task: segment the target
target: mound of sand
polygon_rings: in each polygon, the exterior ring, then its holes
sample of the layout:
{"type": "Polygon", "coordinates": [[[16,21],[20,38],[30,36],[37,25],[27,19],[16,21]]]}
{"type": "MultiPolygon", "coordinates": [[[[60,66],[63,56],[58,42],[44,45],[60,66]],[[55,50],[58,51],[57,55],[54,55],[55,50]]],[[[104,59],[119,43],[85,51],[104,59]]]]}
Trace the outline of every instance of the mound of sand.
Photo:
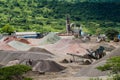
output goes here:
{"type": "MultiPolygon", "coordinates": [[[[40,60],[36,62],[35,63],[37,64],[34,64],[32,70],[34,71],[43,72],[58,72],[65,69],[66,68],[62,66],[53,61],[47,60],[40,60]]],[[[34,63],[34,61],[32,62],[34,63]]]]}
{"type": "Polygon", "coordinates": [[[28,51],[33,52],[39,52],[43,53],[52,54],[53,56],[53,53],[52,53],[47,50],[43,48],[35,47],[30,48],[28,51]]]}
{"type": "Polygon", "coordinates": [[[0,64],[6,65],[9,61],[11,61],[16,60],[16,59],[21,61],[30,59],[35,60],[42,60],[50,58],[53,58],[53,55],[40,53],[41,52],[34,52],[20,51],[0,51],[0,64]]]}
{"type": "Polygon", "coordinates": [[[49,50],[54,52],[55,53],[61,53],[65,54],[68,53],[72,53],[80,55],[83,55],[87,53],[86,49],[90,48],[89,47],[89,45],[87,46],[83,44],[85,43],[81,43],[83,42],[79,39],[77,40],[69,39],[62,39],[60,40],[54,44],[45,46],[44,48],[48,49],[49,50]]]}
{"type": "Polygon", "coordinates": [[[30,45],[35,46],[39,46],[39,43],[41,39],[42,38],[38,39],[33,38],[35,39],[30,38],[28,39],[27,39],[30,43],[30,45]]]}
{"type": "Polygon", "coordinates": [[[9,41],[8,45],[18,50],[22,51],[26,51],[30,49],[32,47],[29,45],[18,41],[14,41],[14,40],[10,42],[9,41]]]}
{"type": "Polygon", "coordinates": [[[18,38],[14,36],[9,36],[7,37],[3,37],[1,41],[0,42],[1,46],[0,44],[0,50],[13,50],[11,51],[18,50],[24,50],[22,51],[27,50],[30,48],[32,48],[28,45],[29,43],[30,42],[25,39],[19,38],[18,38]]]}
{"type": "Polygon", "coordinates": [[[18,38],[15,40],[23,43],[30,44],[30,42],[26,39],[20,38],[18,38]]]}
{"type": "Polygon", "coordinates": [[[42,45],[47,44],[51,44],[55,43],[59,40],[62,39],[54,33],[50,32],[52,33],[50,33],[46,36],[42,38],[39,44],[42,45]]]}
{"type": "Polygon", "coordinates": [[[75,76],[79,77],[84,76],[92,77],[103,76],[108,75],[108,71],[105,71],[101,72],[101,71],[96,69],[96,67],[104,65],[106,62],[106,60],[114,56],[120,56],[120,47],[114,50],[110,53],[104,57],[92,64],[86,67],[81,69],[75,76]]]}
{"type": "Polygon", "coordinates": [[[30,44],[30,42],[26,39],[22,38],[18,38],[15,36],[6,36],[8,37],[4,37],[0,40],[3,41],[1,42],[8,43],[15,40],[16,41],[22,42],[23,43],[30,44]]]}

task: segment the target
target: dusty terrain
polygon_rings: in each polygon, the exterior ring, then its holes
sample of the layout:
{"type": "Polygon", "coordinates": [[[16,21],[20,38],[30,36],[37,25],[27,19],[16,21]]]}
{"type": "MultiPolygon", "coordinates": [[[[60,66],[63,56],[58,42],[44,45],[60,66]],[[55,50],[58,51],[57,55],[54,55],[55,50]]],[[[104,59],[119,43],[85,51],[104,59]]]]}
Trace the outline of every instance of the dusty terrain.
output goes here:
{"type": "MultiPolygon", "coordinates": [[[[14,58],[12,58],[12,54],[19,53],[19,54],[21,53],[25,55],[29,58],[32,59],[39,60],[39,56],[40,56],[42,57],[40,58],[44,60],[45,59],[43,58],[48,56],[45,55],[52,55],[52,58],[47,58],[47,60],[51,60],[54,61],[62,66],[66,67],[66,69],[59,72],[45,72],[45,74],[44,75],[40,74],[34,74],[30,72],[31,73],[25,74],[30,77],[31,77],[35,80],[88,80],[92,77],[88,76],[77,76],[75,75],[79,73],[80,69],[81,70],[84,68],[90,66],[88,65],[82,65],[82,63],[80,58],[78,63],[78,58],[76,58],[76,62],[70,63],[61,63],[62,60],[67,59],[68,61],[73,60],[73,57],[69,55],[65,54],[68,53],[70,53],[78,55],[85,55],[87,53],[86,49],[88,49],[96,47],[96,46],[105,44],[115,46],[113,47],[118,48],[120,44],[118,41],[118,43],[112,42],[106,42],[96,43],[96,38],[94,37],[91,38],[91,41],[84,41],[81,39],[76,39],[72,36],[61,36],[60,35],[61,39],[57,38],[58,39],[53,39],[57,36],[53,36],[53,38],[51,38],[48,36],[49,38],[43,38],[47,40],[37,39],[17,39],[12,38],[6,39],[6,38],[1,40],[0,43],[0,50],[3,50],[8,51],[8,52],[2,53],[0,53],[1,55],[7,53],[6,55],[10,56],[9,59],[5,58],[8,61],[6,62],[5,60],[5,64],[9,63],[9,60],[13,60],[19,57],[14,56],[14,58]],[[20,41],[15,43],[10,43],[13,41],[20,41]],[[45,40],[45,44],[44,45],[39,43],[42,41],[43,44],[44,42],[45,40]],[[28,50],[24,48],[26,48],[31,48],[28,50]],[[34,55],[37,54],[38,56],[34,55]],[[8,53],[10,51],[10,54],[8,53]],[[23,52],[23,53],[21,52],[22,50],[23,52]],[[32,55],[27,55],[30,54],[32,55]],[[52,40],[52,44],[51,42],[52,40]],[[20,48],[17,48],[18,47],[20,48]],[[42,48],[44,49],[41,49],[42,48]],[[14,52],[15,51],[17,52],[14,52]],[[38,58],[35,58],[36,57],[38,58]]],[[[108,77],[105,76],[107,75],[100,77],[101,78],[104,80],[108,77]]],[[[0,64],[3,63],[4,65],[4,59],[0,64]]],[[[107,52],[108,54],[112,52],[107,52]]],[[[3,58],[5,57],[4,55],[3,58]]],[[[23,57],[25,57],[24,55],[23,57]]],[[[21,59],[20,57],[19,59],[21,59]]],[[[94,65],[93,63],[92,65],[94,65]]],[[[1,59],[2,61],[2,58],[1,59]]]]}

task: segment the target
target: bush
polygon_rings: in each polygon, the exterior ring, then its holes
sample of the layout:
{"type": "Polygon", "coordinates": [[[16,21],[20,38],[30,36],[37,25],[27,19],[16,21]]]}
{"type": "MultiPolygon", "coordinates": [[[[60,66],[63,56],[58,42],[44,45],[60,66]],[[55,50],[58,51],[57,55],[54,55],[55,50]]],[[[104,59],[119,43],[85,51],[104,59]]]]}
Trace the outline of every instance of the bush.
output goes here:
{"type": "Polygon", "coordinates": [[[114,42],[119,42],[119,39],[116,37],[114,37],[114,42]]]}
{"type": "Polygon", "coordinates": [[[6,33],[10,34],[14,32],[14,28],[12,27],[8,24],[7,24],[2,28],[1,32],[2,30],[2,33],[6,33]]]}
{"type": "Polygon", "coordinates": [[[105,33],[108,38],[108,39],[113,40],[114,40],[114,39],[119,33],[117,30],[113,29],[108,29],[105,33]]]}
{"type": "Polygon", "coordinates": [[[120,80],[120,56],[115,56],[117,57],[113,57],[107,60],[106,64],[104,66],[100,66],[96,68],[100,70],[102,71],[111,70],[112,75],[112,79],[109,80],[120,80]],[[114,75],[113,76],[113,74],[114,74],[114,75]]]}
{"type": "Polygon", "coordinates": [[[113,80],[120,80],[120,74],[117,74],[113,76],[113,80]]]}
{"type": "Polygon", "coordinates": [[[120,56],[115,56],[117,57],[113,57],[107,60],[107,62],[104,66],[100,66],[96,68],[100,70],[102,71],[111,70],[113,72],[111,73],[116,73],[116,74],[120,72],[120,56]]]}
{"type": "Polygon", "coordinates": [[[24,78],[22,75],[28,71],[31,70],[31,67],[23,65],[15,65],[13,66],[12,66],[0,68],[0,80],[23,80],[24,78]]]}
{"type": "Polygon", "coordinates": [[[101,70],[102,71],[110,70],[110,65],[106,64],[107,65],[97,67],[97,69],[101,70]]]}
{"type": "Polygon", "coordinates": [[[103,80],[100,78],[91,78],[88,80],[103,80]]]}
{"type": "Polygon", "coordinates": [[[24,78],[24,80],[33,80],[30,78],[24,78]]]}

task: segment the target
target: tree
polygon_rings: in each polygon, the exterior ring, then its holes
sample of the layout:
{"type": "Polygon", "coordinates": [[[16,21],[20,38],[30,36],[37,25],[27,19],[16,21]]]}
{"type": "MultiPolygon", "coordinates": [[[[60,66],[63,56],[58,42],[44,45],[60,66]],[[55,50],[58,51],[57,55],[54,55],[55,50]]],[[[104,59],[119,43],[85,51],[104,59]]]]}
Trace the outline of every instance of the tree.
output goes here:
{"type": "Polygon", "coordinates": [[[96,31],[96,35],[98,35],[104,33],[102,29],[101,28],[97,28],[96,31]]]}
{"type": "Polygon", "coordinates": [[[109,29],[105,32],[105,33],[108,38],[108,39],[113,40],[114,40],[114,38],[120,33],[116,30],[111,28],[109,29]]]}
{"type": "MultiPolygon", "coordinates": [[[[11,66],[0,68],[0,80],[25,80],[26,79],[27,80],[27,78],[24,78],[22,75],[28,71],[32,70],[31,69],[31,67],[23,65],[13,65],[15,66],[11,66]]],[[[29,78],[29,80],[30,80],[30,79],[29,78]]]]}
{"type": "Polygon", "coordinates": [[[2,29],[2,33],[6,33],[10,34],[14,32],[14,28],[8,24],[6,24],[2,29]]]}

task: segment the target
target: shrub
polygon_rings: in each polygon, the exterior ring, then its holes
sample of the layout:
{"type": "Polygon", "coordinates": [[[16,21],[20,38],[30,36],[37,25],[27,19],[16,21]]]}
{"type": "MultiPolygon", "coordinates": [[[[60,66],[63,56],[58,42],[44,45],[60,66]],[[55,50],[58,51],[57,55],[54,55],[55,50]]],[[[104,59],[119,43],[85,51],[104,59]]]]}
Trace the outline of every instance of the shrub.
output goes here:
{"type": "Polygon", "coordinates": [[[119,39],[116,37],[114,37],[114,42],[119,42],[119,39]]]}
{"type": "Polygon", "coordinates": [[[117,74],[113,76],[113,80],[120,80],[120,74],[117,74]]]}
{"type": "Polygon", "coordinates": [[[13,66],[12,66],[0,68],[0,80],[23,80],[24,78],[22,75],[28,71],[31,70],[31,67],[23,65],[15,65],[13,66]]]}
{"type": "Polygon", "coordinates": [[[24,80],[33,80],[30,78],[24,78],[24,80]]]}
{"type": "Polygon", "coordinates": [[[100,66],[96,68],[100,70],[102,71],[111,70],[113,72],[111,73],[116,73],[116,74],[120,72],[120,56],[115,56],[117,57],[113,57],[107,60],[107,62],[104,66],[100,66]]]}
{"type": "Polygon", "coordinates": [[[107,60],[106,64],[102,66],[97,67],[97,69],[101,70],[102,71],[111,70],[112,75],[112,79],[110,80],[120,80],[120,56],[115,56],[117,57],[113,57],[107,60]],[[114,74],[114,75],[113,76],[113,74],[114,74]]]}
{"type": "Polygon", "coordinates": [[[2,28],[1,32],[2,30],[2,33],[6,33],[10,34],[14,32],[14,28],[12,27],[8,24],[7,24],[2,28]]]}
{"type": "Polygon", "coordinates": [[[119,33],[117,30],[113,29],[108,29],[105,33],[108,38],[108,39],[113,40],[114,40],[114,36],[115,38],[119,33]]]}

